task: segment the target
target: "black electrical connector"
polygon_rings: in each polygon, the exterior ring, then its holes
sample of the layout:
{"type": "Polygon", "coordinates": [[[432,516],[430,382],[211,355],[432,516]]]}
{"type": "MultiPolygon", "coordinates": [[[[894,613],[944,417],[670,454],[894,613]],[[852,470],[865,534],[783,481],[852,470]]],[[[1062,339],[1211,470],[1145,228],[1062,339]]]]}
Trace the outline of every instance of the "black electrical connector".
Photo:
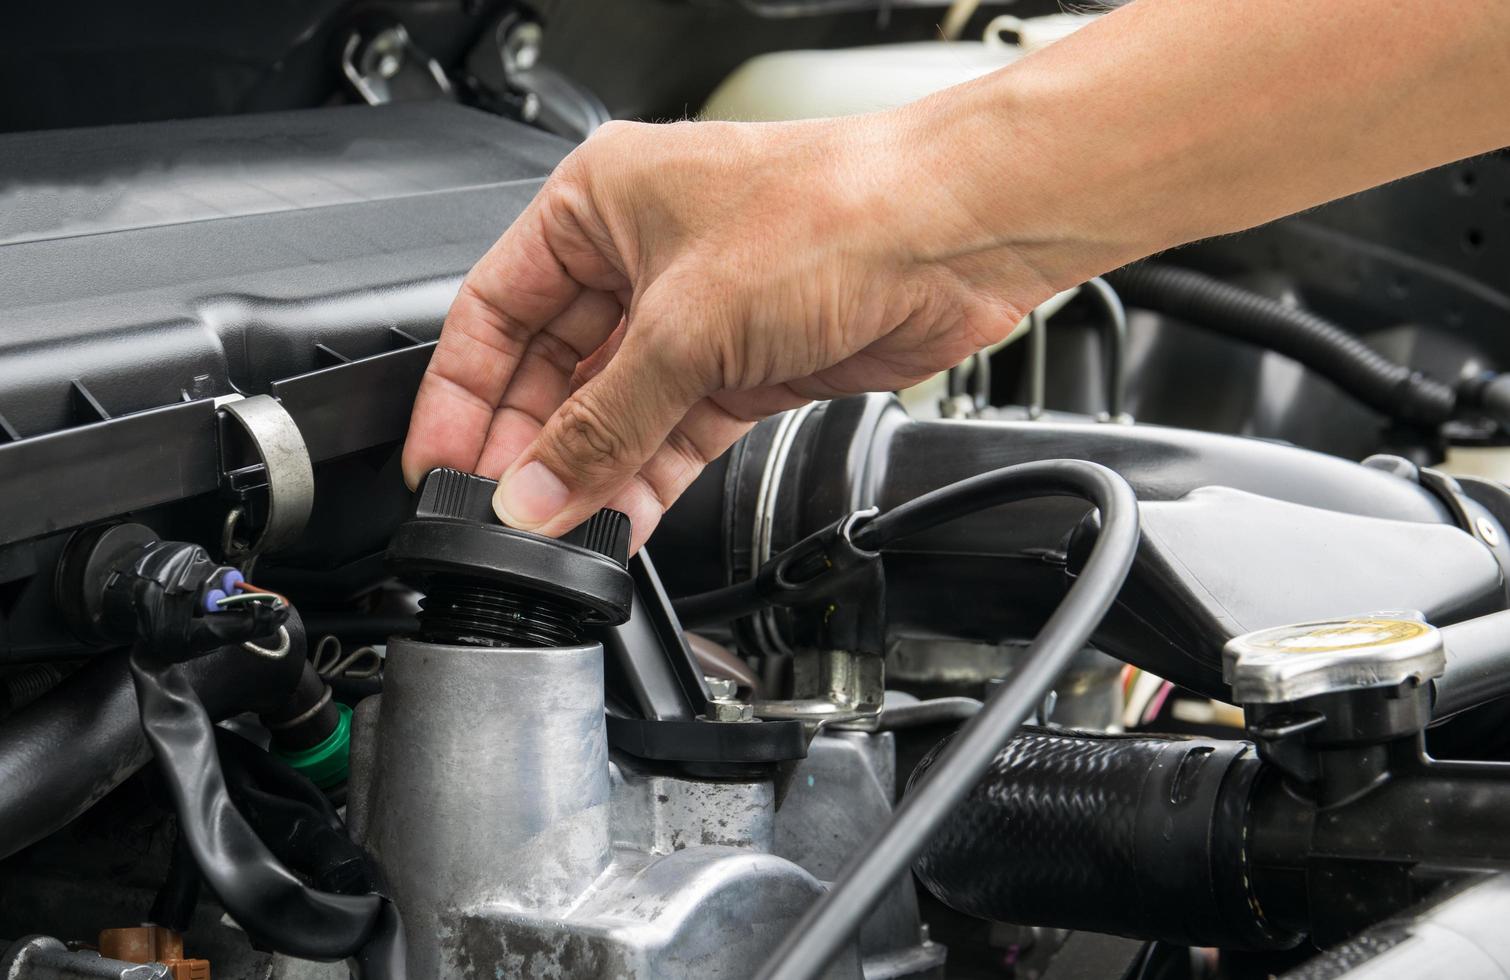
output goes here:
{"type": "Polygon", "coordinates": [[[124,645],[139,641],[149,645],[155,657],[179,663],[225,645],[271,637],[287,622],[288,608],[273,597],[243,596],[227,601],[242,580],[239,570],[213,561],[205,549],[195,544],[160,540],[154,531],[139,524],[117,524],[88,529],[71,538],[59,563],[54,588],[56,599],[73,631],[84,640],[103,645],[124,645]]]}

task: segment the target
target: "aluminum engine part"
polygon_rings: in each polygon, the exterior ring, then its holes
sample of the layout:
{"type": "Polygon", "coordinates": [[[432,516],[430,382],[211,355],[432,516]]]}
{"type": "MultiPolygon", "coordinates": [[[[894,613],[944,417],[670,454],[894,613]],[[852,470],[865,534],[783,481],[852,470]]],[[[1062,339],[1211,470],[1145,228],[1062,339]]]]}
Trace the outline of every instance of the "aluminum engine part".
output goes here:
{"type": "Polygon", "coordinates": [[[104,958],[99,953],[89,950],[71,950],[58,939],[42,936],[32,936],[13,943],[0,957],[0,980],[171,980],[170,968],[161,963],[139,964],[104,958]]]}
{"type": "MultiPolygon", "coordinates": [[[[782,806],[776,813],[774,852],[794,862],[828,883],[836,879],[843,867],[890,816],[894,800],[896,754],[893,734],[841,731],[814,738],[807,757],[796,768],[782,806]]],[[[868,918],[859,938],[865,980],[942,977],[946,950],[942,945],[929,941],[920,919],[916,889],[910,875],[898,882],[868,918]]]]}
{"type": "MultiPolygon", "coordinates": [[[[601,648],[507,649],[448,646],[398,639],[391,643],[371,765],[353,771],[352,795],[366,797],[366,842],[377,856],[405,918],[412,978],[475,977],[733,978],[750,976],[823,889],[817,878],[794,863],[759,848],[769,840],[771,790],[766,784],[719,783],[680,787],[619,769],[619,799],[614,802],[605,731],[601,648]]],[[[826,975],[847,980],[862,977],[853,948],[826,975]]]]}
{"type": "MultiPolygon", "coordinates": [[[[1027,646],[1020,644],[988,644],[942,639],[905,639],[892,642],[886,654],[886,677],[890,683],[902,682],[940,692],[975,691],[992,679],[1008,676],[1020,663],[1027,646]]],[[[1062,727],[1104,731],[1119,724],[1123,707],[1119,679],[1123,663],[1092,648],[1078,655],[1068,671],[1056,682],[1050,718],[1044,719],[1062,727]]]]}

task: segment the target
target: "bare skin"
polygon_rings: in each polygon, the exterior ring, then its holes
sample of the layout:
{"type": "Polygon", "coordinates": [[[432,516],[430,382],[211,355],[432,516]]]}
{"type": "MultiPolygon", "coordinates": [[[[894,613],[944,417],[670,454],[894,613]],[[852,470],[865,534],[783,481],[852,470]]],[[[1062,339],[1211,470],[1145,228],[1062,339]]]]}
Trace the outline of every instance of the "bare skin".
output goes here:
{"type": "Polygon", "coordinates": [[[417,399],[402,464],[409,484],[440,464],[502,478],[495,506],[506,524],[559,535],[604,505],[630,514],[637,548],[699,471],[760,419],[811,400],[910,386],[1002,337],[1034,306],[1061,289],[1163,248],[1245,228],[1417,171],[1510,144],[1510,3],[1424,0],[1406,6],[1385,0],[1137,0],[1071,37],[999,72],[894,111],[844,119],[788,123],[610,124],[564,160],[528,208],[471,271],[451,309],[417,399]]]}

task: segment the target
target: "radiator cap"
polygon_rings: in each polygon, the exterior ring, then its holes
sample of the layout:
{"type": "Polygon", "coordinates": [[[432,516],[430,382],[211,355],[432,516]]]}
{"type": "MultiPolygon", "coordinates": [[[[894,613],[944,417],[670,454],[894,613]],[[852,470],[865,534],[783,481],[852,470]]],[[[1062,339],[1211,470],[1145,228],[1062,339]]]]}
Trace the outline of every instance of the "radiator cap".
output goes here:
{"type": "Polygon", "coordinates": [[[1443,674],[1446,656],[1440,633],[1417,611],[1390,611],[1334,620],[1317,621],[1263,629],[1231,639],[1223,648],[1223,678],[1231,687],[1237,704],[1279,704],[1342,691],[1395,686],[1412,680],[1420,683],[1443,674]]]}

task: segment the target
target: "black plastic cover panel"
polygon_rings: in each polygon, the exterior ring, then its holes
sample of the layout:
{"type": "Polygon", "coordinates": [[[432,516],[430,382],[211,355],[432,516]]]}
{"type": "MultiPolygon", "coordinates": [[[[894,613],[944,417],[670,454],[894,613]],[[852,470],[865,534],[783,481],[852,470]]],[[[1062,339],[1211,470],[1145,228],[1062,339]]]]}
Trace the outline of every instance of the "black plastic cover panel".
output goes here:
{"type": "Polygon", "coordinates": [[[154,408],[191,396],[266,391],[271,382],[317,368],[316,343],[350,358],[385,351],[389,326],[432,340],[457,280],[524,205],[569,145],[534,130],[455,105],[434,103],[322,110],[0,136],[0,412],[21,437],[55,431],[77,422],[69,385],[77,378],[111,416],[154,408]]]}
{"type": "Polygon", "coordinates": [[[536,130],[453,104],[356,107],[0,136],[0,499],[0,545],[96,519],[103,478],[120,512],[215,490],[221,477],[213,397],[270,392],[294,415],[316,462],[401,438],[415,384],[461,276],[526,204],[570,145],[536,130]]]}

